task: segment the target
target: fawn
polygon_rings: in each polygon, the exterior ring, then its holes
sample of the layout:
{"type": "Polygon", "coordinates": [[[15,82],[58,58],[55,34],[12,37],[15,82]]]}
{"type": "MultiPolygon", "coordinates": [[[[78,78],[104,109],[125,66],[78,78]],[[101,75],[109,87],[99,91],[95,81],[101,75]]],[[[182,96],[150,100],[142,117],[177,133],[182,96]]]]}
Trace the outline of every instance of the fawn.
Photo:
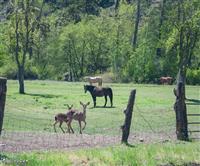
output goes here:
{"type": "MultiPolygon", "coordinates": [[[[72,112],[70,113],[74,115],[71,116],[67,118],[69,118],[68,124],[67,122],[68,126],[68,130],[72,129],[73,132],[72,126],[71,128],[71,124],[72,120],[75,120],[79,122],[80,132],[80,134],[82,134],[82,130],[84,130],[86,126],[86,110],[87,106],[91,103],[89,102],[85,104],[83,104],[80,100],[80,104],[81,104],[83,108],[83,112],[76,112],[72,113],[72,112]],[[81,124],[82,120],[83,121],[85,125],[84,126],[82,129],[81,124]]],[[[73,111],[75,110],[71,110],[68,112],[73,111]]]]}
{"type": "Polygon", "coordinates": [[[60,123],[59,126],[64,134],[65,132],[62,127],[63,122],[67,123],[68,129],[69,134],[71,129],[72,133],[74,133],[73,129],[68,127],[72,127],[68,124],[70,120],[70,118],[71,120],[73,115],[76,111],[77,110],[72,110],[73,105],[69,106],[67,103],[68,110],[70,110],[66,113],[58,113],[55,117],[55,123],[53,124],[54,128],[55,133],[56,132],[56,128],[55,127],[57,123],[60,123]]]}

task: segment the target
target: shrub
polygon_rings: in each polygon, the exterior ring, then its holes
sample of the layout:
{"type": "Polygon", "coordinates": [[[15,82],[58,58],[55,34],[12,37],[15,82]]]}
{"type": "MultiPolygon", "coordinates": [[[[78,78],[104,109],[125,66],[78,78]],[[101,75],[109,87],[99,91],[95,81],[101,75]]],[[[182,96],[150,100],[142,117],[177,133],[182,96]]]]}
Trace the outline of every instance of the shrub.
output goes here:
{"type": "MultiPolygon", "coordinates": [[[[18,69],[15,63],[9,62],[9,64],[7,64],[1,67],[0,70],[0,76],[7,77],[5,78],[12,79],[17,79],[18,69]]],[[[37,71],[36,67],[32,66],[28,64],[28,65],[25,66],[25,70],[24,77],[26,79],[37,79],[38,77],[37,71]]]]}
{"type": "Polygon", "coordinates": [[[186,80],[187,84],[196,85],[200,85],[200,69],[188,69],[187,72],[186,80]]]}
{"type": "Polygon", "coordinates": [[[113,83],[117,81],[116,78],[116,77],[112,72],[108,72],[103,74],[102,75],[103,82],[109,83],[113,83]]]}
{"type": "Polygon", "coordinates": [[[5,78],[12,79],[16,79],[17,77],[17,68],[15,64],[11,63],[10,62],[9,64],[2,66],[0,70],[0,76],[7,77],[5,78]]]}
{"type": "Polygon", "coordinates": [[[27,66],[25,67],[25,71],[24,78],[26,79],[35,80],[33,79],[38,79],[38,75],[37,68],[33,66],[27,66]]]}

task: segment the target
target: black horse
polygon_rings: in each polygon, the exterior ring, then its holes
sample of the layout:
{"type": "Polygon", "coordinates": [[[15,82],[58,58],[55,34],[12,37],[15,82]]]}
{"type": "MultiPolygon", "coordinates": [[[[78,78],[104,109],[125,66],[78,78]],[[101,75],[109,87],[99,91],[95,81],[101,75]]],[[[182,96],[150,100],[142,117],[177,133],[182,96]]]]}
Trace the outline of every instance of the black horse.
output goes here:
{"type": "Polygon", "coordinates": [[[107,96],[109,96],[111,105],[112,108],[113,104],[113,101],[112,103],[113,97],[112,89],[108,87],[98,87],[90,85],[84,85],[85,94],[88,90],[89,91],[93,99],[94,107],[96,107],[96,97],[103,97],[104,95],[105,99],[105,102],[104,107],[106,107],[107,101],[107,96]]]}

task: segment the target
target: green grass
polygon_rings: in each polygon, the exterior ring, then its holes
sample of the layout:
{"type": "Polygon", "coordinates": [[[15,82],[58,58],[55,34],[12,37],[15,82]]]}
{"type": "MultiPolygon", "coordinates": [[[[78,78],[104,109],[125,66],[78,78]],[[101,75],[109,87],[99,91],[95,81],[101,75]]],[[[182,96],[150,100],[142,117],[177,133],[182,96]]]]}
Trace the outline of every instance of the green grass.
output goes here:
{"type": "MultiPolygon", "coordinates": [[[[124,116],[123,111],[126,107],[131,89],[137,89],[136,98],[133,116],[132,129],[135,132],[150,132],[152,127],[156,131],[173,131],[175,127],[175,114],[173,110],[173,105],[175,101],[175,97],[172,91],[175,86],[161,85],[149,85],[127,84],[104,84],[105,86],[109,86],[113,89],[114,99],[114,108],[91,108],[93,105],[92,99],[89,93],[84,93],[83,87],[84,83],[75,83],[51,81],[25,81],[26,93],[27,94],[23,95],[18,94],[18,85],[17,81],[12,81],[8,80],[8,90],[5,110],[4,129],[8,131],[42,131],[53,132],[52,123],[53,125],[55,114],[59,112],[66,112],[67,108],[66,104],[73,104],[75,109],[76,108],[82,109],[78,101],[88,102],[88,101],[92,102],[87,111],[87,126],[84,132],[90,134],[95,134],[99,133],[104,134],[119,134],[119,128],[122,124],[124,120],[124,116]]],[[[200,100],[199,92],[200,86],[187,86],[186,90],[187,98],[200,100]]],[[[199,109],[199,105],[188,105],[188,112],[193,113],[197,112],[199,109]]],[[[104,106],[104,98],[97,98],[97,106],[104,106]]],[[[78,127],[78,123],[73,122],[73,126],[77,133],[78,127]]],[[[110,106],[109,99],[107,105],[110,106]]]]}
{"type": "Polygon", "coordinates": [[[15,154],[7,154],[1,157],[6,160],[1,161],[2,165],[19,165],[25,162],[27,166],[44,166],[57,165],[55,166],[79,165],[100,166],[107,165],[111,166],[118,165],[123,166],[121,165],[142,166],[157,166],[170,164],[173,166],[177,165],[178,166],[182,166],[185,164],[193,163],[200,164],[200,147],[199,143],[192,143],[176,142],[172,143],[168,142],[163,144],[140,144],[133,147],[123,146],[125,145],[120,145],[115,147],[101,148],[89,149],[85,150],[62,152],[63,151],[55,152],[56,151],[48,152],[38,152],[15,154]]]}
{"type": "MultiPolygon", "coordinates": [[[[113,89],[114,97],[114,108],[91,108],[93,105],[91,97],[89,93],[84,94],[83,87],[84,83],[74,83],[50,81],[25,81],[26,95],[22,95],[18,94],[18,85],[16,81],[8,81],[8,86],[7,97],[5,110],[4,127],[5,131],[38,131],[53,132],[52,124],[56,113],[61,112],[66,112],[67,108],[66,104],[73,104],[75,108],[80,108],[79,101],[88,102],[92,102],[87,111],[87,126],[83,133],[92,134],[121,135],[119,128],[123,123],[124,119],[123,111],[126,107],[130,92],[133,88],[137,90],[131,132],[152,132],[152,127],[155,132],[163,131],[167,133],[172,130],[175,134],[175,114],[173,110],[173,105],[175,101],[175,97],[172,90],[175,86],[151,85],[123,84],[105,84],[113,89]]],[[[0,154],[0,158],[6,160],[1,160],[0,165],[15,165],[42,166],[57,165],[55,166],[72,165],[112,165],[110,166],[119,165],[147,166],[164,165],[183,165],[189,163],[200,163],[200,147],[198,142],[166,142],[168,143],[144,144],[139,144],[132,147],[128,147],[123,145],[112,147],[88,149],[64,152],[51,151],[18,153],[8,153],[0,154]]],[[[186,86],[186,92],[187,98],[192,99],[200,100],[200,86],[186,86]]],[[[187,105],[188,112],[194,113],[199,111],[199,104],[191,101],[192,105],[187,105]]],[[[104,98],[97,98],[97,106],[103,106],[104,102],[104,98]]],[[[78,132],[78,126],[76,122],[72,122],[76,132],[78,132]]],[[[193,121],[200,120],[198,117],[188,120],[193,121]]],[[[110,104],[108,100],[108,106],[110,104]]]]}

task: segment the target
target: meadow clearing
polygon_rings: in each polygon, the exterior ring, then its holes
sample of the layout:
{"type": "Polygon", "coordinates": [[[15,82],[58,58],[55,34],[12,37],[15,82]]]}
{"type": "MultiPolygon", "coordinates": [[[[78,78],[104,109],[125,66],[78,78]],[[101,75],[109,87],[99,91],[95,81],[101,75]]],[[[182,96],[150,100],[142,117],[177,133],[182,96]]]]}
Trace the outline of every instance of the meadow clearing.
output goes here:
{"type": "MultiPolygon", "coordinates": [[[[119,84],[109,83],[102,85],[112,87],[114,96],[113,101],[114,105],[111,109],[109,99],[106,108],[103,108],[104,102],[104,98],[97,98],[97,108],[93,108],[93,104],[92,99],[89,93],[85,93],[83,88],[84,82],[70,83],[72,82],[50,81],[26,81],[26,94],[22,95],[18,94],[18,82],[9,80],[7,85],[8,89],[5,110],[3,132],[1,139],[1,144],[5,144],[1,150],[2,154],[1,157],[10,162],[2,162],[2,164],[17,164],[11,161],[23,161],[28,160],[27,165],[49,165],[49,163],[55,163],[55,165],[62,165],[63,161],[67,165],[88,165],[158,165],[172,162],[176,164],[187,163],[200,163],[199,152],[199,143],[195,141],[187,143],[177,142],[175,132],[175,114],[173,110],[173,105],[175,101],[175,97],[173,94],[173,89],[176,85],[119,84]],[[87,125],[82,135],[78,134],[79,130],[78,123],[74,121],[72,124],[76,134],[63,134],[58,126],[56,135],[53,129],[54,118],[57,113],[63,113],[67,111],[67,104],[71,105],[75,108],[82,109],[78,101],[86,102],[91,101],[87,112],[87,125]],[[133,117],[129,142],[133,144],[133,148],[120,145],[121,133],[120,127],[123,123],[124,119],[123,111],[126,107],[131,89],[136,89],[136,99],[133,111],[133,117]],[[44,162],[43,158],[46,158],[44,162]]],[[[200,99],[200,86],[187,86],[186,91],[188,112],[196,114],[199,110],[199,102],[194,102],[200,99]]],[[[193,121],[200,120],[198,117],[194,117],[188,121],[193,121]]],[[[191,129],[198,128],[198,126],[189,126],[189,130],[191,129]]],[[[66,130],[66,124],[62,125],[66,130]]]]}

